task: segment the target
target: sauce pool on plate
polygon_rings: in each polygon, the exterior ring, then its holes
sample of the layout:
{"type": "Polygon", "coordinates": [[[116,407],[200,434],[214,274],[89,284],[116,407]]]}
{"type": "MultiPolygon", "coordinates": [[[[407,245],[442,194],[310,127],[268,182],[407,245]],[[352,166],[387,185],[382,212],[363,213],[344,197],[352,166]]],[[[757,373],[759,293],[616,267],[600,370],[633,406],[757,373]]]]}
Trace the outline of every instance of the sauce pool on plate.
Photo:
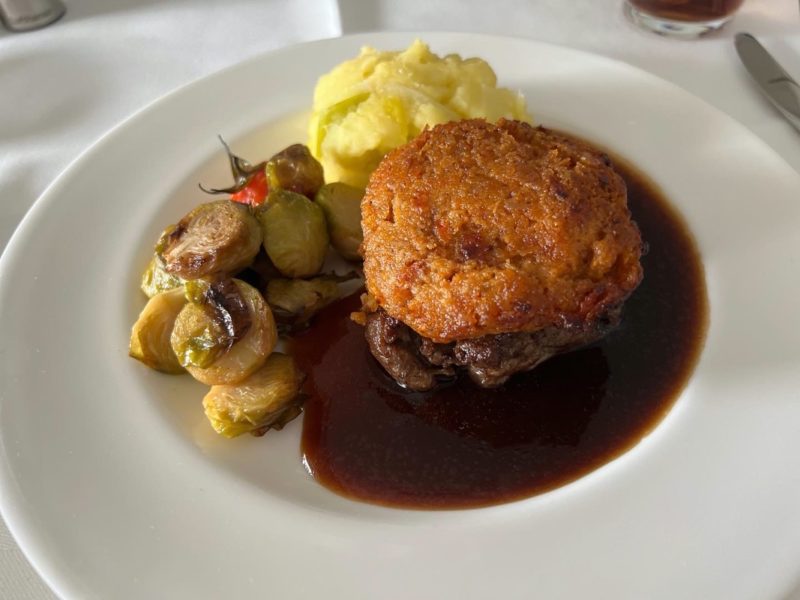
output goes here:
{"type": "Polygon", "coordinates": [[[706,292],[701,262],[693,240],[682,220],[648,179],[618,159],[614,164],[627,183],[629,207],[650,250],[642,259],[645,276],[640,286],[625,303],[621,325],[602,340],[585,348],[552,358],[530,372],[516,375],[500,389],[482,389],[465,376],[432,392],[405,392],[387,375],[369,352],[362,328],[348,318],[360,305],[358,293],[323,309],[307,332],[293,339],[289,348],[307,377],[302,449],[307,465],[318,482],[343,496],[398,508],[449,509],[493,505],[529,497],[569,483],[621,455],[657,425],[672,406],[690,376],[702,348],[707,320],[706,292]]]}

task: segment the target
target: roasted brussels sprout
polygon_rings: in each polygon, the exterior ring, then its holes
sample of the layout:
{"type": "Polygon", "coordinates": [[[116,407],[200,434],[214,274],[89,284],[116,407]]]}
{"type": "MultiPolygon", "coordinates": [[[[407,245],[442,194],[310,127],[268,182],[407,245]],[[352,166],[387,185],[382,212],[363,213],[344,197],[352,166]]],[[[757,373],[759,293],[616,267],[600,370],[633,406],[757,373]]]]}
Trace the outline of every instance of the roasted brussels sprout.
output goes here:
{"type": "Polygon", "coordinates": [[[252,323],[248,308],[238,285],[231,278],[213,281],[199,280],[187,281],[185,285],[185,295],[190,304],[182,312],[175,326],[177,331],[173,348],[181,364],[185,367],[192,366],[202,368],[208,367],[246,334],[252,323]]]}
{"type": "Polygon", "coordinates": [[[206,416],[217,433],[230,438],[249,432],[261,435],[271,428],[280,429],[301,412],[300,406],[301,400],[299,393],[304,377],[290,356],[279,353],[272,353],[262,367],[245,379],[234,385],[214,385],[202,401],[206,416]]]}
{"type": "Polygon", "coordinates": [[[301,194],[311,199],[324,183],[323,167],[311,154],[308,148],[301,144],[294,144],[275,155],[268,161],[266,167],[267,181],[270,190],[283,189],[301,194]]]}
{"type": "Polygon", "coordinates": [[[200,204],[176,224],[165,230],[156,246],[156,252],[164,264],[164,269],[170,274],[190,280],[213,275],[232,274],[248,266],[258,251],[261,241],[261,231],[258,223],[247,207],[225,200],[200,204]]]}
{"type": "Polygon", "coordinates": [[[361,259],[359,250],[363,237],[361,226],[361,200],[364,194],[364,190],[339,182],[323,185],[316,195],[315,200],[323,209],[327,221],[331,244],[344,259],[356,261],[361,259]]]}
{"type": "Polygon", "coordinates": [[[162,292],[181,286],[184,282],[181,278],[171,274],[166,271],[162,262],[158,256],[153,256],[142,276],[140,287],[149,299],[162,292]]]}
{"type": "Polygon", "coordinates": [[[272,262],[285,277],[309,277],[315,275],[320,269],[324,261],[329,242],[325,219],[322,208],[304,196],[287,190],[278,190],[271,192],[265,204],[257,213],[262,231],[264,248],[272,262]]]}
{"type": "Polygon", "coordinates": [[[225,331],[223,324],[212,318],[202,306],[190,303],[184,307],[176,321],[176,326],[173,332],[173,338],[172,348],[178,359],[179,363],[185,367],[191,366],[201,368],[208,367],[230,348],[232,344],[225,331]]]}
{"type": "MultiPolygon", "coordinates": [[[[188,302],[176,319],[171,338],[172,348],[190,374],[198,380],[209,385],[236,383],[246,378],[261,366],[275,345],[277,337],[276,327],[271,311],[258,291],[242,281],[232,280],[246,309],[248,326],[244,328],[242,314],[234,317],[230,312],[240,312],[240,308],[233,309],[229,302],[227,307],[210,309],[201,302],[188,302]],[[238,331],[235,322],[239,320],[238,331]]],[[[190,296],[196,300],[196,296],[190,287],[190,296]]]]}
{"type": "Polygon", "coordinates": [[[148,301],[132,329],[129,350],[129,355],[154,369],[167,373],[175,374],[185,372],[170,344],[170,338],[176,318],[186,303],[183,289],[175,288],[155,295],[148,301]]]}
{"type": "Polygon", "coordinates": [[[292,329],[301,328],[318,311],[340,297],[339,283],[359,277],[355,272],[344,276],[332,275],[325,275],[306,280],[302,279],[273,279],[267,284],[265,297],[279,323],[292,329]]]}

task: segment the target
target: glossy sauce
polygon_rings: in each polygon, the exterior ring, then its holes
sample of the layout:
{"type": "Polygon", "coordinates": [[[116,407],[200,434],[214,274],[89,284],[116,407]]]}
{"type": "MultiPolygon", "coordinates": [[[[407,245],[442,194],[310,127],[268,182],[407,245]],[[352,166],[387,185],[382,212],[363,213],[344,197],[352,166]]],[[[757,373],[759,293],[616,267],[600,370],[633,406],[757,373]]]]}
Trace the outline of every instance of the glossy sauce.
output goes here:
{"type": "Polygon", "coordinates": [[[348,318],[360,306],[357,294],[332,305],[316,317],[314,327],[291,342],[290,350],[308,376],[302,446],[306,462],[319,483],[338,493],[358,500],[399,507],[422,508],[464,508],[497,504],[535,495],[568,483],[624,453],[661,421],[686,383],[702,348],[707,318],[705,282],[699,256],[687,228],[658,191],[645,178],[619,160],[614,163],[627,182],[629,206],[650,249],[643,259],[644,281],[625,304],[621,326],[598,343],[551,359],[528,373],[515,375],[504,387],[492,390],[479,389],[464,375],[456,383],[426,394],[402,391],[384,372],[369,352],[362,328],[348,318]]]}

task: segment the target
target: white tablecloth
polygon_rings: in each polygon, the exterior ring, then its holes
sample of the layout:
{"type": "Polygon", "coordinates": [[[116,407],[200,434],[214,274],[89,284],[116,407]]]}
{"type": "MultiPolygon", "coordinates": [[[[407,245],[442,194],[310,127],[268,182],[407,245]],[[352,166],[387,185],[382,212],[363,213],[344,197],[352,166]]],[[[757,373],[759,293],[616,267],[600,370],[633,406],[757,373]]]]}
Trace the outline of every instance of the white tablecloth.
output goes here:
{"type": "MultiPolygon", "coordinates": [[[[0,30],[0,250],[4,247],[20,219],[51,180],[98,137],[129,114],[175,87],[256,54],[292,43],[360,31],[393,30],[431,30],[470,31],[520,36],[569,46],[617,58],[672,81],[733,116],[758,134],[800,172],[800,137],[758,93],[737,60],[731,41],[733,33],[746,30],[756,35],[796,78],[800,78],[800,14],[797,0],[747,0],[733,22],[723,31],[693,42],[667,39],[637,30],[621,14],[621,0],[373,0],[176,0],[168,3],[155,0],[66,0],[69,12],[59,23],[42,30],[17,35],[0,30]]],[[[54,597],[23,556],[0,521],[0,599],[41,599],[54,597]]],[[[790,598],[800,600],[800,587],[790,598]]]]}

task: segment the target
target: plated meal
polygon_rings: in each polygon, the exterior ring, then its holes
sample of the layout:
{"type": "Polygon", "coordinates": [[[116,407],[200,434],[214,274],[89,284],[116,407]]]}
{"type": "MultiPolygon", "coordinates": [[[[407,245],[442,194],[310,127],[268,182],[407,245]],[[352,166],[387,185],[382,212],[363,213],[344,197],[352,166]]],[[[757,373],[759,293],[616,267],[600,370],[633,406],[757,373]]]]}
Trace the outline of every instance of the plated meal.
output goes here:
{"type": "MultiPolygon", "coordinates": [[[[149,299],[138,288],[162,231],[204,203],[230,199],[230,192],[208,197],[196,186],[221,189],[235,184],[219,134],[253,166],[300,142],[315,154],[309,138],[311,94],[321,75],[359,55],[360,47],[408,48],[415,36],[399,33],[369,33],[304,44],[258,57],[175,92],[127,120],[76,161],[34,205],[0,259],[0,440],[0,510],[26,555],[61,597],[245,596],[263,589],[282,597],[372,598],[390,588],[416,598],[526,596],[532,587],[546,597],[779,598],[796,580],[800,547],[796,514],[800,488],[791,476],[800,455],[797,279],[784,276],[800,258],[798,174],[749,130],[680,88],[618,61],[531,40],[471,34],[422,33],[437,54],[481,55],[497,72],[499,86],[522,91],[537,125],[607,155],[626,186],[628,211],[642,238],[642,280],[623,303],[619,325],[598,341],[552,357],[492,389],[476,385],[465,365],[425,392],[401,388],[370,351],[364,328],[351,313],[369,314],[361,277],[362,260],[344,260],[331,248],[319,273],[311,277],[264,275],[287,282],[335,276],[338,298],[301,325],[274,308],[278,353],[290,358],[301,382],[302,415],[262,437],[218,435],[201,404],[211,387],[187,375],[165,375],[127,357],[132,326],[149,299]],[[575,578],[574,564],[592,565],[575,578]],[[699,247],[704,270],[694,270],[699,247]],[[476,510],[403,510],[487,507],[476,510]]],[[[268,303],[254,262],[242,278],[268,303]]]]}
{"type": "Polygon", "coordinates": [[[227,198],[203,202],[163,232],[142,277],[141,289],[149,298],[131,332],[130,356],[165,374],[187,373],[210,388],[201,404],[212,427],[226,437],[280,430],[307,407],[303,441],[304,463],[319,482],[348,496],[397,506],[444,507],[485,505],[531,495],[574,478],[630,447],[663,416],[687,379],[702,344],[705,322],[703,271],[689,234],[664,200],[635,171],[579,138],[533,125],[521,95],[500,87],[485,60],[436,56],[418,40],[403,52],[367,49],[321,78],[315,90],[309,145],[293,144],[257,165],[234,154],[224,141],[234,184],[221,189],[199,188],[227,198]],[[668,298],[682,306],[679,317],[663,309],[668,298]],[[396,444],[414,447],[397,458],[396,444]],[[347,352],[332,352],[333,342],[347,345],[347,352]],[[613,414],[604,425],[595,412],[613,414]],[[671,268],[657,262],[669,254],[671,268]]]}

